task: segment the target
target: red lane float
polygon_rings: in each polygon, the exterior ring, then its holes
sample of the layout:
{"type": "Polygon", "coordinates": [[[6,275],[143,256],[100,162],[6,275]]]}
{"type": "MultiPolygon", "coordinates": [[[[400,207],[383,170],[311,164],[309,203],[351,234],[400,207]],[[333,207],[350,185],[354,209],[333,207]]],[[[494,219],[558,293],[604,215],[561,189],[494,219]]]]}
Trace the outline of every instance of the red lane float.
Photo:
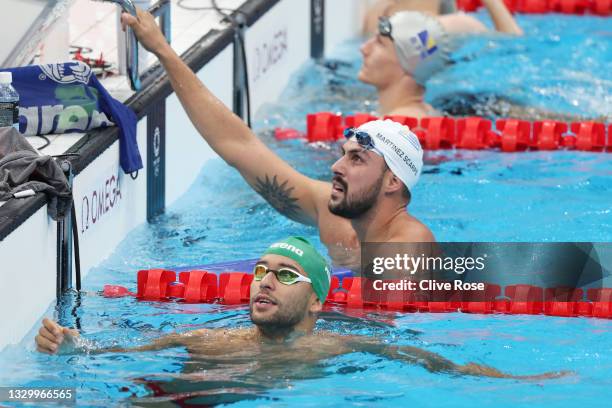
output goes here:
{"type": "Polygon", "coordinates": [[[531,147],[538,150],[557,150],[561,144],[562,135],[567,131],[568,127],[565,123],[548,120],[543,121],[536,121],[533,125],[533,135],[531,147]]]}
{"type": "Polygon", "coordinates": [[[548,0],[519,0],[517,6],[517,10],[522,13],[533,14],[540,14],[548,12],[549,8],[548,7],[548,0]]]}
{"type": "MultiPolygon", "coordinates": [[[[455,124],[453,118],[443,117],[433,117],[431,118],[423,118],[421,121],[421,126],[424,130],[417,134],[424,149],[433,150],[452,148],[455,143],[455,124]]],[[[416,127],[416,124],[412,127],[408,125],[411,129],[416,127]]]]}
{"type": "Polygon", "coordinates": [[[480,0],[457,0],[456,2],[457,8],[466,12],[471,12],[475,11],[480,7],[482,6],[480,0]]]}
{"type": "MultiPolygon", "coordinates": [[[[590,12],[594,14],[606,16],[612,14],[612,0],[503,0],[510,11],[514,13],[516,12],[529,14],[532,13],[550,13],[548,12],[581,15],[590,12]]],[[[481,0],[457,0],[457,5],[458,9],[468,12],[473,12],[483,6],[481,0]]]]}
{"type": "Polygon", "coordinates": [[[530,144],[531,126],[530,122],[514,119],[505,119],[496,121],[496,128],[503,133],[501,133],[501,150],[504,152],[508,152],[523,151],[528,149],[530,144]]]}
{"type": "Polygon", "coordinates": [[[305,136],[303,133],[295,129],[289,128],[275,128],[274,131],[274,135],[275,139],[281,141],[286,140],[290,140],[304,138],[305,136]]]}
{"type": "Polygon", "coordinates": [[[457,148],[471,150],[480,150],[489,147],[487,142],[489,133],[491,129],[491,121],[477,117],[470,117],[468,118],[460,119],[456,121],[457,125],[457,148]]]}
{"type": "Polygon", "coordinates": [[[176,293],[170,292],[168,296],[179,298],[184,298],[185,301],[190,303],[205,302],[213,302],[217,297],[217,276],[206,271],[192,271],[190,272],[179,272],[179,282],[184,288],[183,293],[176,293]]]}
{"type": "Polygon", "coordinates": [[[176,274],[174,271],[159,269],[155,269],[151,270],[142,270],[137,273],[137,297],[147,300],[156,300],[165,297],[170,283],[176,281],[176,274]]]}
{"type": "Polygon", "coordinates": [[[587,297],[592,303],[592,317],[608,318],[612,318],[612,288],[602,288],[600,289],[589,289],[587,292],[587,297]]]}
{"type": "Polygon", "coordinates": [[[574,317],[581,314],[578,309],[579,303],[583,296],[583,290],[572,288],[550,288],[545,291],[544,313],[548,315],[570,317],[574,317]]]}
{"type": "MultiPolygon", "coordinates": [[[[412,129],[418,127],[419,123],[418,119],[416,118],[404,116],[394,115],[387,115],[383,117],[384,120],[389,119],[407,126],[412,129]]],[[[423,128],[427,126],[422,124],[423,128]]]]}
{"type": "Polygon", "coordinates": [[[591,151],[603,151],[606,145],[605,134],[605,127],[603,123],[589,122],[582,122],[580,123],[572,123],[571,128],[572,132],[576,135],[576,143],[575,145],[578,150],[591,151]]]}
{"type": "Polygon", "coordinates": [[[309,143],[323,141],[332,141],[337,140],[343,129],[342,118],[343,116],[328,112],[320,112],[322,113],[308,114],[307,117],[307,137],[309,143]]]}
{"type": "Polygon", "coordinates": [[[553,12],[557,12],[567,14],[584,14],[587,9],[589,5],[589,1],[585,0],[549,0],[549,10],[553,12]]]}
{"type": "Polygon", "coordinates": [[[592,0],[591,3],[590,10],[595,14],[601,15],[604,16],[611,14],[612,14],[612,0],[592,0]]]}
{"type": "Polygon", "coordinates": [[[253,275],[251,274],[236,272],[232,272],[228,273],[222,273],[219,277],[219,291],[221,303],[228,304],[242,304],[249,301],[250,291],[250,285],[253,279],[253,275]]]}
{"type": "MultiPolygon", "coordinates": [[[[483,314],[544,314],[549,316],[612,318],[612,288],[587,289],[585,301],[583,290],[574,288],[543,288],[531,285],[508,285],[503,289],[498,285],[485,283],[484,290],[468,294],[450,291],[436,295],[446,300],[427,300],[425,292],[393,291],[379,291],[375,293],[370,290],[364,300],[364,281],[358,277],[345,277],[341,282],[337,276],[333,276],[328,294],[327,303],[352,309],[379,309],[392,311],[442,313],[457,312],[483,314]]],[[[180,272],[176,281],[177,275],[174,271],[159,269],[137,271],[137,293],[132,293],[125,287],[114,285],[104,285],[103,296],[113,298],[127,296],[135,296],[138,300],[157,301],[179,301],[187,303],[211,303],[215,302],[228,305],[241,305],[248,304],[250,297],[250,286],[253,280],[253,274],[242,272],[229,272],[217,274],[206,271],[196,271],[180,272]]]]}
{"type": "MultiPolygon", "coordinates": [[[[447,117],[427,117],[420,120],[412,117],[394,115],[382,117],[385,119],[390,119],[407,126],[416,134],[425,150],[450,149],[454,148],[471,150],[498,149],[504,152],[520,152],[530,150],[556,150],[560,149],[596,152],[612,152],[612,125],[589,121],[571,123],[570,127],[567,123],[551,120],[546,120],[531,122],[513,118],[499,119],[494,122],[480,117],[455,118],[447,117]]],[[[378,118],[369,114],[359,113],[345,117],[329,112],[307,114],[307,131],[306,135],[308,142],[333,142],[343,139],[343,130],[348,127],[356,127],[378,118]]],[[[297,129],[275,129],[275,135],[279,141],[303,136],[297,129]]]]}
{"type": "Polygon", "coordinates": [[[378,117],[367,114],[360,113],[352,115],[345,117],[345,127],[350,128],[356,128],[368,122],[379,119],[378,117]]]}

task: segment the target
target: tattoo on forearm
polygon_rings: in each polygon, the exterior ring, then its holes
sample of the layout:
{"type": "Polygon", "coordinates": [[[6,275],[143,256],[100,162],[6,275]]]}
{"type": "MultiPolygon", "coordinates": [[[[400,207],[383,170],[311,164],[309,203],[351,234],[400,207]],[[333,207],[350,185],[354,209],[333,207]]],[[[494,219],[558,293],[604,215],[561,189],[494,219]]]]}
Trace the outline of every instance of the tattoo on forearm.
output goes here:
{"type": "Polygon", "coordinates": [[[276,174],[271,179],[267,174],[264,179],[257,177],[256,180],[255,191],[259,194],[274,208],[281,213],[294,220],[301,220],[300,208],[297,203],[298,199],[291,196],[294,187],[287,186],[288,180],[284,181],[282,184],[278,182],[276,174]]]}

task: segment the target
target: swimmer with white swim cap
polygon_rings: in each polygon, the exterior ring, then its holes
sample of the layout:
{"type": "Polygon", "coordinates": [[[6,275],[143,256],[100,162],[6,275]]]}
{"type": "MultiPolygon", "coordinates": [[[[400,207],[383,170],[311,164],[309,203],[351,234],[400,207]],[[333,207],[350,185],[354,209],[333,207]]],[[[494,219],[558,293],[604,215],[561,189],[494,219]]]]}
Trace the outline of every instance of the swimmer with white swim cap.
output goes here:
{"type": "MultiPolygon", "coordinates": [[[[399,11],[389,17],[381,16],[378,26],[378,33],[362,45],[363,64],[358,76],[361,81],[375,86],[378,90],[380,114],[419,117],[438,115],[436,111],[424,101],[425,87],[427,80],[447,66],[450,61],[450,54],[456,45],[457,35],[482,33],[487,31],[486,27],[474,17],[463,13],[453,13],[441,16],[435,16],[417,11],[399,11]]],[[[491,15],[497,30],[501,32],[520,35],[522,31],[518,26],[502,0],[484,0],[483,3],[491,15]]]]}
{"type": "Polygon", "coordinates": [[[248,183],[280,213],[300,223],[318,226],[321,241],[326,245],[334,264],[356,269],[360,268],[361,242],[434,242],[435,238],[429,228],[410,214],[407,207],[422,165],[422,152],[417,142],[409,146],[402,140],[405,128],[378,121],[363,130],[370,134],[384,156],[369,151],[355,141],[349,140],[343,146],[344,156],[333,165],[333,183],[312,179],[300,173],[268,148],[248,127],[209,91],[166,41],[150,13],[138,10],[138,18],[123,13],[122,22],[131,27],[142,45],[157,56],[167,73],[173,88],[198,131],[212,149],[229,164],[237,169],[248,183]],[[410,163],[395,163],[390,155],[376,138],[379,132],[405,150],[406,154],[415,159],[410,163]]]}
{"type": "MultiPolygon", "coordinates": [[[[349,128],[343,132],[348,141],[343,145],[344,156],[332,166],[334,177],[332,181],[333,188],[329,206],[331,212],[346,218],[353,219],[358,218],[369,212],[376,213],[380,206],[384,205],[386,196],[379,193],[384,185],[393,185],[400,184],[401,197],[409,202],[411,195],[411,191],[418,182],[423,164],[423,150],[416,135],[407,127],[391,120],[376,120],[364,124],[358,128],[349,128]],[[373,175],[372,179],[378,178],[376,182],[364,185],[362,189],[350,188],[351,180],[364,179],[369,174],[373,175]],[[351,165],[354,161],[361,164],[357,166],[351,165]]],[[[400,199],[397,203],[404,207],[408,204],[400,199]]]]}

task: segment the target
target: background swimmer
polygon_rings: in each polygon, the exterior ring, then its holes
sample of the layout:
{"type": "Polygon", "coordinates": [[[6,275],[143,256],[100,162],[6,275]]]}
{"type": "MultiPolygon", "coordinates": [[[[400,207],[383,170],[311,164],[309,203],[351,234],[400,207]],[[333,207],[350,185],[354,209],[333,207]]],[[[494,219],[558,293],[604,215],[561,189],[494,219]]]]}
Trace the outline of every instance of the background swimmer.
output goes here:
{"type": "MultiPolygon", "coordinates": [[[[437,17],[414,11],[404,11],[393,14],[390,18],[382,17],[379,22],[378,33],[362,45],[363,64],[358,79],[377,88],[379,103],[379,115],[400,115],[418,117],[440,115],[424,99],[426,81],[449,64],[451,50],[457,46],[458,35],[467,34],[481,34],[487,32],[486,27],[475,18],[464,13],[458,13],[437,17]]],[[[485,0],[483,3],[492,17],[497,31],[508,34],[521,35],[522,31],[506,7],[502,0],[485,0]]]]}

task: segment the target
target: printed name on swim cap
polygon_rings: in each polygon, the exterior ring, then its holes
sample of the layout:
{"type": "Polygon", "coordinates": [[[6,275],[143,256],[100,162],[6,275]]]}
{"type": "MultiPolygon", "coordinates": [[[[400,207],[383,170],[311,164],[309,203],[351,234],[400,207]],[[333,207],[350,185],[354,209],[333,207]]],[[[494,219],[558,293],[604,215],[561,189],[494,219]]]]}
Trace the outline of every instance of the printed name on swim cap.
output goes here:
{"type": "Polygon", "coordinates": [[[404,125],[400,130],[399,133],[401,136],[406,137],[411,144],[415,149],[419,151],[423,149],[416,135],[411,131],[409,127],[404,125]]]}
{"type": "MultiPolygon", "coordinates": [[[[391,147],[391,148],[397,155],[410,169],[414,173],[415,177],[419,171],[417,167],[404,151],[399,147],[390,139],[386,137],[381,133],[376,133],[376,137],[382,141],[385,144],[391,147]]],[[[400,136],[406,136],[408,140],[415,148],[420,149],[420,145],[415,145],[411,140],[407,132],[406,134],[400,132],[400,136]]]]}
{"type": "Polygon", "coordinates": [[[384,120],[374,120],[361,125],[358,129],[370,135],[373,139],[375,151],[383,157],[389,168],[405,185],[411,191],[418,181],[423,165],[423,150],[417,137],[407,126],[389,119],[384,120]]]}
{"type": "Polygon", "coordinates": [[[288,244],[284,242],[279,242],[281,243],[275,243],[271,245],[270,244],[270,248],[277,248],[286,249],[292,252],[301,257],[303,256],[304,252],[300,249],[290,244],[288,244]]]}

